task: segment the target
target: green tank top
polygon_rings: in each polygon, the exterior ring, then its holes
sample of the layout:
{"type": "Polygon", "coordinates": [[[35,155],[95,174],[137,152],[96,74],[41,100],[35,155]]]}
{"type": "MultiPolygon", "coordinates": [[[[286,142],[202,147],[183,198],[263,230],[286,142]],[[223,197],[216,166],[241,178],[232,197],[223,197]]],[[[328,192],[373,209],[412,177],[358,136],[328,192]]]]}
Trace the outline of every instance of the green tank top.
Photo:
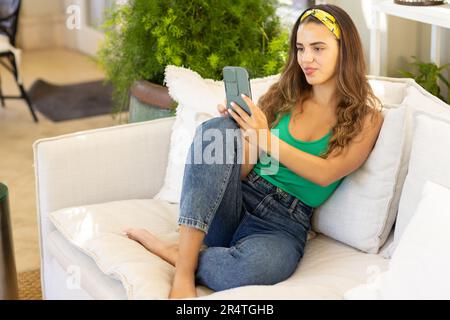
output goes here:
{"type": "MultiPolygon", "coordinates": [[[[274,185],[296,197],[306,204],[314,208],[319,206],[326,201],[340,184],[344,178],[341,179],[325,187],[316,184],[296,174],[275,159],[271,159],[270,155],[263,153],[258,161],[255,165],[253,170],[259,175],[274,185]],[[279,165],[278,172],[276,169],[279,165]]],[[[294,138],[290,133],[288,127],[291,117],[291,111],[282,117],[277,125],[270,130],[275,135],[282,140],[300,150],[318,156],[326,151],[332,131],[328,132],[325,136],[317,140],[311,141],[304,141],[294,138]],[[273,129],[279,129],[279,131],[274,131],[273,129]]]]}

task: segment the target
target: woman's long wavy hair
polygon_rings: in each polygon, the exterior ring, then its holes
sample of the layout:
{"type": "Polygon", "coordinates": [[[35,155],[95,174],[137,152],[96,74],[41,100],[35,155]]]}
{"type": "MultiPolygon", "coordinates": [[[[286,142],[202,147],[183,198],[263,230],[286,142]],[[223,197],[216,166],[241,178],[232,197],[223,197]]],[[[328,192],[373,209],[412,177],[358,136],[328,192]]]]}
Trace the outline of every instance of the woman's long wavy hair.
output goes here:
{"type": "MultiPolygon", "coordinates": [[[[366,67],[361,40],[358,32],[350,16],[342,9],[333,5],[314,5],[307,10],[315,8],[326,11],[334,16],[341,30],[341,38],[339,42],[339,60],[336,70],[338,77],[337,85],[341,98],[337,108],[337,122],[333,128],[327,151],[320,156],[326,159],[333,151],[337,155],[341,153],[351,140],[361,132],[366,115],[372,114],[372,122],[377,111],[381,111],[382,107],[380,100],[375,96],[366,77],[366,67]]],[[[321,24],[321,22],[311,15],[301,22],[301,17],[306,11],[296,20],[290,39],[289,56],[277,83],[273,84],[269,89],[258,101],[258,105],[265,114],[270,128],[275,127],[283,115],[293,110],[299,104],[302,112],[302,103],[312,94],[312,87],[307,81],[303,71],[297,61],[296,38],[299,25],[311,22],[321,24]]]]}

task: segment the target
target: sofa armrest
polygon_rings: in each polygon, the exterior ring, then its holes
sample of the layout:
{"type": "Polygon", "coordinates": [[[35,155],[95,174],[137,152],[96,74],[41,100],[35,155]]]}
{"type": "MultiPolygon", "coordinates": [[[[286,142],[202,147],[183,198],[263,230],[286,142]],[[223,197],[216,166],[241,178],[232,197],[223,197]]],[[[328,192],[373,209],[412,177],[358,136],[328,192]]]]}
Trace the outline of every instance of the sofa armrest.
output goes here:
{"type": "Polygon", "coordinates": [[[38,206],[47,213],[66,207],[118,200],[141,198],[152,198],[162,186],[166,168],[170,143],[170,135],[174,117],[139,123],[123,125],[80,132],[47,139],[38,140],[33,144],[35,163],[36,186],[38,197],[38,206]]]}
{"type": "Polygon", "coordinates": [[[37,208],[41,246],[42,263],[45,263],[45,236],[54,229],[47,216],[50,212],[67,207],[127,199],[152,198],[163,185],[168,158],[171,132],[175,117],[171,117],[150,121],[85,131],[37,141],[33,144],[34,156],[34,165],[36,184],[37,208]]]}
{"type": "Polygon", "coordinates": [[[118,200],[153,197],[161,187],[163,182],[167,164],[170,142],[170,135],[173,123],[175,117],[171,117],[141,123],[124,125],[79,132],[48,139],[40,139],[33,144],[37,194],[39,206],[49,212],[71,206],[118,200]]]}

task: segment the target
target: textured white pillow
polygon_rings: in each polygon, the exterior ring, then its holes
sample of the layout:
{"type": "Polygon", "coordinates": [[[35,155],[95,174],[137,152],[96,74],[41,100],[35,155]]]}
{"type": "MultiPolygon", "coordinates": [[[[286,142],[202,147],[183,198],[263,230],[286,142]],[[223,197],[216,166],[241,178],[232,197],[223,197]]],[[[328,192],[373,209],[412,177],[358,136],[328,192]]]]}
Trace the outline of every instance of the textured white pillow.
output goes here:
{"type": "Polygon", "coordinates": [[[450,251],[448,247],[450,240],[450,190],[428,180],[424,185],[419,205],[412,219],[406,228],[395,252],[392,257],[388,271],[379,274],[372,283],[359,286],[352,289],[345,293],[344,299],[450,299],[450,251]]]}
{"type": "MultiPolygon", "coordinates": [[[[163,186],[154,198],[168,201],[172,203],[179,203],[180,199],[184,172],[184,168],[188,151],[194,137],[196,127],[205,121],[216,116],[220,116],[217,110],[217,104],[223,103],[225,96],[225,92],[223,81],[217,81],[210,79],[203,79],[198,73],[186,68],[169,65],[165,70],[165,82],[169,90],[170,95],[178,104],[176,115],[176,119],[172,131],[168,163],[164,182],[163,186]]],[[[275,75],[267,77],[255,79],[251,79],[252,100],[255,102],[268,90],[270,86],[278,80],[279,75],[275,75]]]]}
{"type": "Polygon", "coordinates": [[[399,209],[395,231],[393,249],[398,245],[402,236],[404,229],[409,222],[417,207],[419,200],[421,191],[425,181],[429,180],[450,188],[450,172],[449,168],[450,158],[450,123],[432,117],[418,112],[414,119],[414,128],[413,141],[410,158],[408,172],[403,188],[399,209]]]}
{"type": "Polygon", "coordinates": [[[341,184],[326,202],[315,210],[312,221],[314,230],[365,252],[376,253],[386,240],[394,223],[398,207],[398,194],[396,198],[397,181],[402,159],[402,153],[405,136],[405,119],[406,107],[384,109],[384,122],[375,146],[365,163],[357,170],[345,178],[341,184]]]}
{"type": "MultiPolygon", "coordinates": [[[[401,167],[399,175],[397,187],[401,193],[407,174],[413,140],[413,133],[415,130],[413,120],[418,113],[425,114],[444,120],[450,120],[450,106],[446,104],[431,94],[421,87],[411,79],[407,79],[404,81],[411,81],[410,86],[407,87],[406,91],[406,95],[402,103],[407,107],[406,122],[406,134],[401,167]]],[[[399,239],[399,233],[396,229],[393,243],[385,251],[385,257],[391,257],[399,239]]],[[[402,215],[400,211],[398,213],[398,218],[402,215]]]]}

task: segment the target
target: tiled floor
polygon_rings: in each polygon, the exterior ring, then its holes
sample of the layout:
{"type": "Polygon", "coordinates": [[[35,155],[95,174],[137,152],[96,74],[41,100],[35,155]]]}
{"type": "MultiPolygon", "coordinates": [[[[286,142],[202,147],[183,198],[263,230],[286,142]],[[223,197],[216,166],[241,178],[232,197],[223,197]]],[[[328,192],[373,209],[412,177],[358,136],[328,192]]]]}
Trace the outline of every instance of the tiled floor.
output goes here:
{"type": "MultiPolygon", "coordinates": [[[[118,119],[114,120],[111,115],[107,115],[56,123],[51,122],[38,113],[40,121],[37,125],[32,120],[31,115],[25,103],[20,100],[7,100],[5,108],[0,107],[0,181],[6,184],[9,189],[11,216],[17,268],[18,272],[39,268],[39,248],[35,196],[35,181],[34,177],[32,145],[35,140],[88,129],[112,126],[118,124],[118,119]]],[[[91,58],[78,53],[64,49],[54,49],[24,52],[22,61],[23,78],[27,89],[38,77],[57,84],[66,84],[101,79],[105,76],[91,58]]],[[[13,94],[17,92],[13,78],[1,67],[0,69],[4,94],[13,94]]]]}

